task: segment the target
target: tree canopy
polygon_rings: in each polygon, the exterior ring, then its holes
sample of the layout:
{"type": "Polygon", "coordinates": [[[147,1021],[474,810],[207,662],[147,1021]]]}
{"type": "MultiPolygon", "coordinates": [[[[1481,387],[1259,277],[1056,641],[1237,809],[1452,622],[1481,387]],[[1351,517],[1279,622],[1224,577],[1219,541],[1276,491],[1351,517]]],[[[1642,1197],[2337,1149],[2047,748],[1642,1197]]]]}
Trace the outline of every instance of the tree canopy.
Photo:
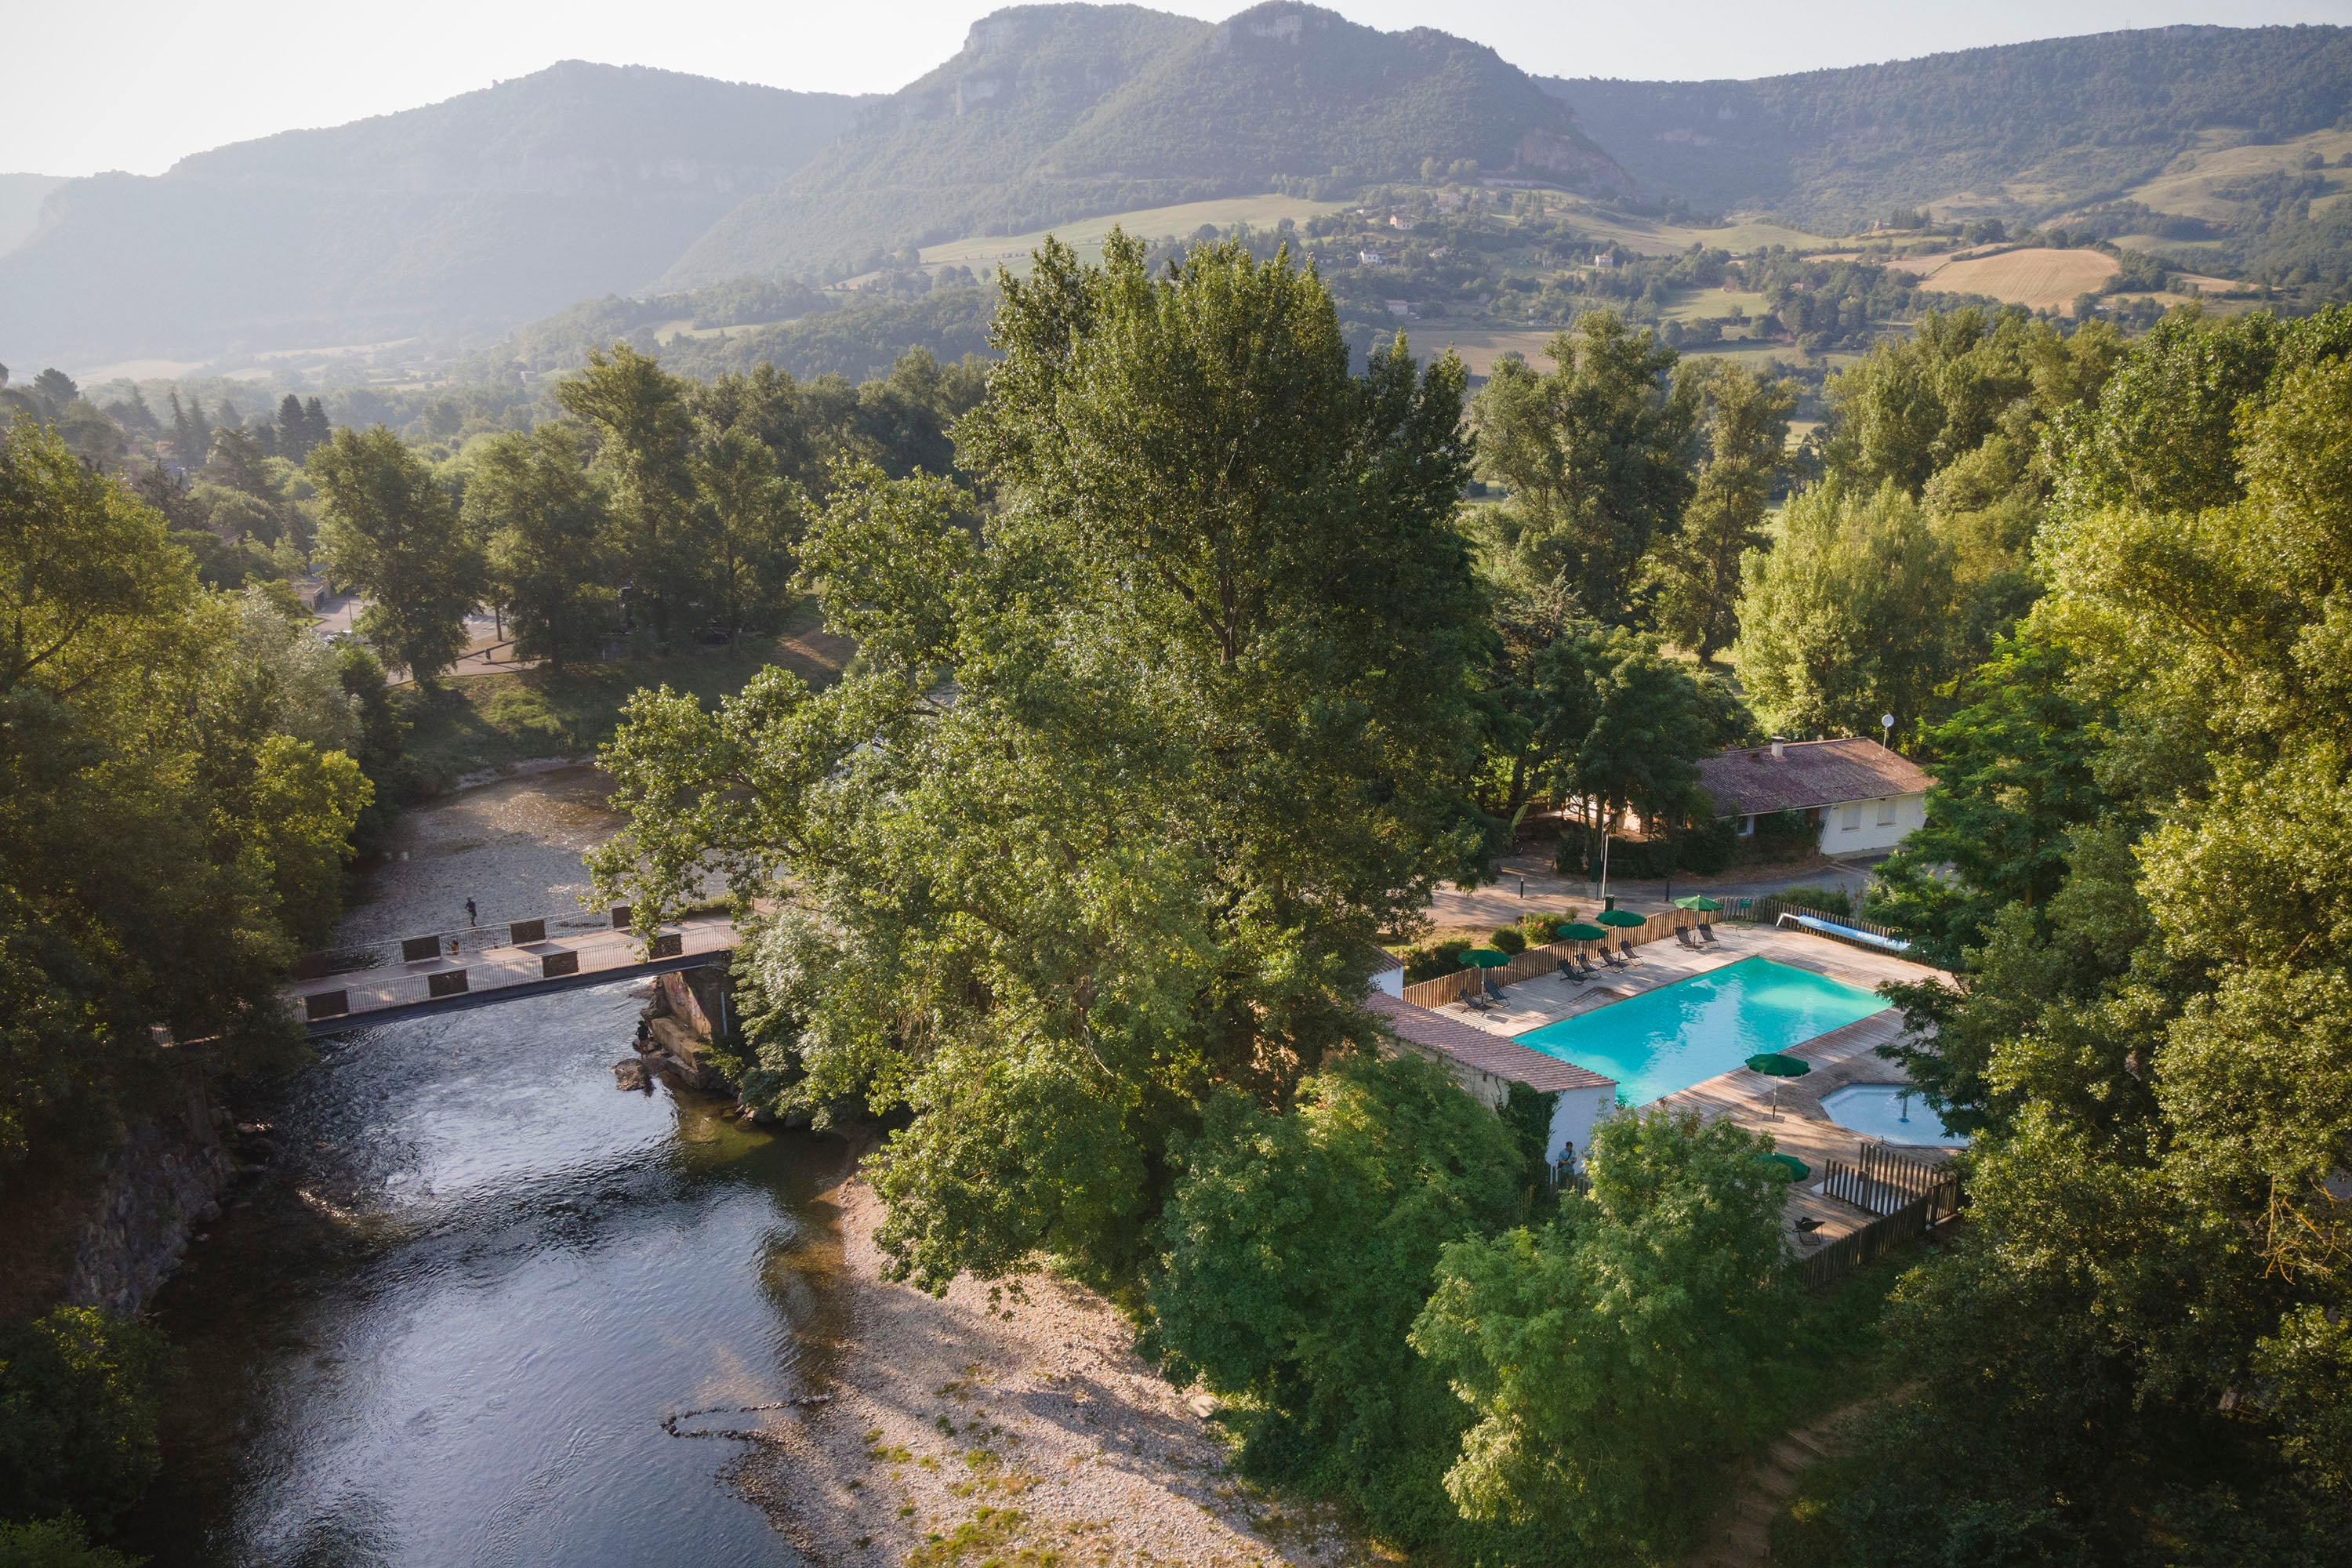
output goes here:
{"type": "Polygon", "coordinates": [[[773,1104],[904,1103],[913,1117],[878,1161],[887,1246],[914,1278],[939,1287],[961,1268],[996,1276],[1043,1246],[1100,1267],[1142,1246],[1170,1143],[1225,1088],[1278,1108],[1332,1047],[1366,1029],[1355,1008],[1376,932],[1413,920],[1433,882],[1476,863],[1486,834],[1466,793],[1475,759],[1466,689],[1479,610],[1465,546],[1446,524],[1467,470],[1458,364],[1417,369],[1402,350],[1351,375],[1328,297],[1308,275],[1233,247],[1199,248],[1169,278],[1147,277],[1139,245],[1115,236],[1098,269],[1050,245],[1030,279],[1007,282],[986,401],[957,429],[959,459],[998,500],[976,531],[967,498],[943,478],[849,470],[802,544],[803,578],[862,658],[822,694],[772,670],[714,714],[667,692],[643,695],[607,757],[631,824],[596,860],[601,884],[633,897],[645,920],[678,902],[714,857],[748,893],[790,878],[793,899],[746,953],[760,1087],[773,1104]]]}

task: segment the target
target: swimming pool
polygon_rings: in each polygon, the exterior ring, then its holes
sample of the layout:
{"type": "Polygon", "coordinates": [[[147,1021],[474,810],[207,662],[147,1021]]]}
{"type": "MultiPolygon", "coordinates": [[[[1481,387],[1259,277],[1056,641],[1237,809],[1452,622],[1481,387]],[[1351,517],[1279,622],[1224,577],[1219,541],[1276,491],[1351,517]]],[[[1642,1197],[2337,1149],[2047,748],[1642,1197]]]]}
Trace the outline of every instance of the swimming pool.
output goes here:
{"type": "Polygon", "coordinates": [[[1517,1043],[1615,1079],[1624,1101],[1636,1106],[1734,1068],[1753,1054],[1779,1051],[1885,1009],[1880,997],[1801,969],[1752,957],[1513,1037],[1517,1043]]]}
{"type": "Polygon", "coordinates": [[[1916,1089],[1900,1085],[1867,1084],[1847,1086],[1822,1097],[1822,1108],[1837,1124],[1888,1142],[1925,1146],[1960,1148],[1969,1146],[1968,1135],[1950,1132],[1916,1089]]]}

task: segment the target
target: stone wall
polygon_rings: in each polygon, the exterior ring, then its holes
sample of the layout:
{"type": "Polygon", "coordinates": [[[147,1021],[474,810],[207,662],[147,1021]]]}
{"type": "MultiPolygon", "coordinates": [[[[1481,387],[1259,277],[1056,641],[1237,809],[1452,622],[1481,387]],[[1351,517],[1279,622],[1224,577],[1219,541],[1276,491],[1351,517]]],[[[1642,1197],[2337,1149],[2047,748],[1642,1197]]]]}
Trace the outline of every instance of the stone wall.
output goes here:
{"type": "Polygon", "coordinates": [[[192,1067],[184,1072],[175,1100],[133,1115],[127,1121],[122,1138],[106,1157],[82,1224],[65,1288],[66,1301],[121,1314],[138,1312],[180,1262],[193,1227],[218,1215],[217,1200],[237,1164],[221,1139],[219,1121],[200,1071],[192,1067]]]}

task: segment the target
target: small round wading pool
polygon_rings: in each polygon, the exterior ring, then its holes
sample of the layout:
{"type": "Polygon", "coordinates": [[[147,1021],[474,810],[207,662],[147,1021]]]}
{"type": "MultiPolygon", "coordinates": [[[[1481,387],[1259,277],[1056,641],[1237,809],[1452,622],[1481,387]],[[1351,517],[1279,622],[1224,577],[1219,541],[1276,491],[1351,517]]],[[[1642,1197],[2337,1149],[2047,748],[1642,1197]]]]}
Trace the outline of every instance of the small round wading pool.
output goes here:
{"type": "Polygon", "coordinates": [[[1843,1127],[1890,1143],[1951,1148],[1967,1147],[1969,1137],[1948,1131],[1917,1089],[1901,1085],[1866,1084],[1843,1087],[1821,1097],[1822,1107],[1831,1119],[1843,1127]]]}

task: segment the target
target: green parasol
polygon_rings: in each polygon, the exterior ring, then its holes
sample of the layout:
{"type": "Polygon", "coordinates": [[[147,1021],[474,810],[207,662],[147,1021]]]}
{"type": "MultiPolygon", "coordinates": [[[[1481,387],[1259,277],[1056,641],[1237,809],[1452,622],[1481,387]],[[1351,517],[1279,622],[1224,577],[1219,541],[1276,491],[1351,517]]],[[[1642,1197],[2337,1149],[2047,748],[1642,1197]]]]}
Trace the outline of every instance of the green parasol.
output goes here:
{"type": "Polygon", "coordinates": [[[1614,927],[1634,927],[1647,924],[1646,918],[1629,910],[1606,910],[1597,914],[1596,919],[1604,925],[1614,927]]]}
{"type": "Polygon", "coordinates": [[[1676,907],[1691,911],[1710,912],[1719,911],[1724,906],[1718,901],[1703,896],[1692,896],[1675,900],[1676,907]]]}
{"type": "Polygon", "coordinates": [[[1482,968],[1494,968],[1507,965],[1511,961],[1511,956],[1496,949],[1475,948],[1466,950],[1462,953],[1463,962],[1482,968]]]}
{"type": "Polygon", "coordinates": [[[1559,926],[1557,933],[1561,940],[1581,942],[1605,940],[1607,933],[1603,928],[1582,922],[1574,922],[1559,926]]]}
{"type": "Polygon", "coordinates": [[[1796,1078],[1804,1076],[1811,1071],[1810,1064],[1799,1058],[1778,1053],[1766,1053],[1749,1057],[1745,1064],[1750,1070],[1778,1078],[1796,1078]]]}
{"type": "Polygon", "coordinates": [[[1778,1053],[1763,1053],[1748,1058],[1745,1064],[1749,1069],[1769,1077],[1773,1081],[1770,1101],[1770,1114],[1777,1119],[1777,1088],[1779,1079],[1800,1078],[1811,1072],[1810,1064],[1799,1058],[1778,1053]]]}
{"type": "Polygon", "coordinates": [[[1802,1160],[1786,1153],[1773,1152],[1762,1156],[1763,1163],[1787,1172],[1792,1181],[1804,1181],[1810,1177],[1810,1166],[1802,1160]]]}

